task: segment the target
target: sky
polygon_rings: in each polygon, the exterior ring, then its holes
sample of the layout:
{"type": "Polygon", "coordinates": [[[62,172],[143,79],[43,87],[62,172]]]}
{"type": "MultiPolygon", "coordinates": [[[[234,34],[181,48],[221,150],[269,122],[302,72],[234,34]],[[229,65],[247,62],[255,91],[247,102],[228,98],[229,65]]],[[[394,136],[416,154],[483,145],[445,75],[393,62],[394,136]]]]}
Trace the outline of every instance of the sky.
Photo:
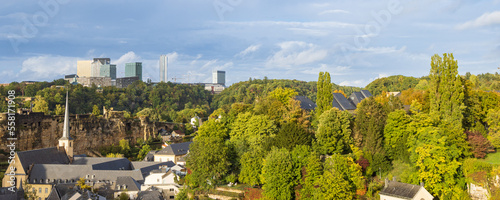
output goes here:
{"type": "Polygon", "coordinates": [[[307,1],[289,0],[149,0],[145,1],[129,0],[18,0],[2,2],[0,9],[0,83],[8,83],[14,81],[50,81],[61,78],[66,74],[75,74],[77,61],[101,57],[111,58],[111,63],[117,65],[117,77],[123,77],[125,62],[143,62],[143,80],[159,81],[159,57],[163,54],[169,55],[168,77],[170,81],[195,83],[212,81],[212,70],[225,70],[227,86],[250,78],[291,79],[316,82],[320,71],[328,71],[332,76],[332,82],[342,85],[363,87],[375,79],[395,75],[421,77],[429,74],[431,57],[435,54],[452,53],[458,62],[460,75],[469,72],[475,74],[499,72],[500,62],[500,0],[419,0],[391,0],[369,1],[361,0],[339,1],[311,0],[307,1]]]}

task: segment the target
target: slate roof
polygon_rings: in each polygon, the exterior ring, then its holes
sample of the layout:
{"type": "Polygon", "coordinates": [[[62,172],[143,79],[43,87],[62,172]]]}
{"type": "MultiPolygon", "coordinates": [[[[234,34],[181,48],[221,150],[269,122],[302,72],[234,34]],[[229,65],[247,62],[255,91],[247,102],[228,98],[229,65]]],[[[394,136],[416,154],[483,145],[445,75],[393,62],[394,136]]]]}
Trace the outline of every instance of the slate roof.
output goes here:
{"type": "Polygon", "coordinates": [[[160,192],[156,191],[142,191],[138,193],[137,196],[136,200],[164,200],[160,192]]]}
{"type": "Polygon", "coordinates": [[[135,170],[93,170],[91,165],[71,165],[49,164],[38,164],[33,167],[29,180],[31,184],[36,180],[38,184],[42,179],[44,184],[48,178],[52,182],[54,179],[59,180],[63,180],[64,183],[66,180],[75,182],[82,177],[86,178],[87,175],[89,175],[89,180],[94,181],[115,181],[117,177],[124,176],[129,176],[140,182],[144,181],[142,173],[139,169],[135,170]],[[96,177],[92,178],[93,174],[96,177]]]}
{"type": "Polygon", "coordinates": [[[121,177],[117,177],[116,183],[117,187],[118,185],[121,186],[126,185],[126,190],[131,191],[140,191],[140,184],[132,178],[128,176],[123,176],[121,177]]]}
{"type": "Polygon", "coordinates": [[[317,106],[314,102],[307,97],[305,96],[294,96],[295,100],[299,101],[300,103],[301,108],[305,110],[314,110],[317,106]]]}
{"type": "Polygon", "coordinates": [[[351,102],[347,100],[343,94],[339,93],[333,93],[333,99],[334,97],[332,104],[333,107],[337,107],[338,109],[342,111],[347,110],[355,110],[356,108],[351,102]]]}
{"type": "Polygon", "coordinates": [[[422,187],[423,186],[398,182],[396,181],[386,181],[386,185],[385,186],[380,193],[382,195],[397,197],[405,199],[412,199],[422,187]]]}
{"type": "Polygon", "coordinates": [[[356,107],[363,99],[371,97],[373,95],[367,90],[362,90],[359,92],[354,92],[350,95],[349,99],[356,107]]]}
{"type": "Polygon", "coordinates": [[[65,152],[64,151],[60,151],[55,147],[50,147],[52,148],[47,148],[25,151],[23,151],[17,152],[18,157],[22,165],[25,172],[27,172],[31,164],[68,164],[69,160],[65,152]]]}
{"type": "Polygon", "coordinates": [[[187,153],[189,150],[189,145],[193,142],[184,142],[186,143],[182,143],[172,144],[168,146],[157,152],[156,153],[156,154],[161,155],[182,155],[187,154],[187,153]]]}
{"type": "Polygon", "coordinates": [[[140,170],[143,176],[145,176],[149,175],[151,171],[156,170],[160,168],[160,166],[166,166],[170,168],[171,167],[175,166],[175,162],[174,164],[172,161],[169,161],[165,162],[132,162],[132,165],[134,169],[136,169],[140,170]]]}

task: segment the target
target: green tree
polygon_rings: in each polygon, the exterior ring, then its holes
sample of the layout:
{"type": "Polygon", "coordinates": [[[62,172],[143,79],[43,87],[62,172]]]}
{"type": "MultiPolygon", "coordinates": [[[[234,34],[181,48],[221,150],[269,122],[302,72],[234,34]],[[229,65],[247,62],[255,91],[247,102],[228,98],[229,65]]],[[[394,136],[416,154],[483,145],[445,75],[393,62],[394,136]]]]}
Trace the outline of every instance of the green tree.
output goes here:
{"type": "Polygon", "coordinates": [[[138,160],[143,160],[150,151],[152,151],[151,147],[147,144],[146,144],[142,146],[141,149],[138,154],[137,157],[138,160]]]}
{"type": "Polygon", "coordinates": [[[262,170],[262,165],[264,157],[264,152],[261,150],[257,149],[253,149],[253,150],[247,152],[242,155],[240,160],[241,166],[241,170],[239,176],[239,181],[246,184],[253,185],[258,185],[262,184],[261,178],[262,170]]]}
{"type": "Polygon", "coordinates": [[[489,130],[488,137],[487,137],[491,144],[496,148],[500,148],[500,109],[490,109],[487,115],[487,116],[486,120],[489,126],[489,130]]]}
{"type": "Polygon", "coordinates": [[[231,143],[235,146],[236,150],[240,156],[247,151],[255,148],[262,149],[266,148],[267,144],[275,136],[277,131],[277,127],[273,120],[272,120],[266,115],[254,115],[248,111],[244,113],[240,113],[232,124],[232,129],[230,132],[230,139],[231,143]]]}
{"type": "Polygon", "coordinates": [[[125,156],[123,154],[117,153],[110,153],[106,154],[106,157],[113,158],[122,158],[125,156]]]}
{"type": "Polygon", "coordinates": [[[318,188],[314,195],[318,199],[354,199],[357,189],[364,189],[364,180],[361,171],[361,167],[353,161],[351,157],[346,157],[336,154],[335,154],[328,158],[325,162],[325,167],[323,175],[317,180],[318,188]]]}
{"type": "Polygon", "coordinates": [[[290,102],[288,101],[298,95],[298,94],[294,89],[290,88],[285,88],[279,87],[277,88],[268,94],[270,98],[273,98],[279,101],[284,105],[286,105],[290,102]]]}
{"type": "Polygon", "coordinates": [[[49,114],[49,106],[48,102],[42,97],[43,96],[37,95],[35,101],[33,102],[34,104],[33,108],[33,112],[42,112],[46,114],[49,114]]]}
{"type": "Polygon", "coordinates": [[[458,65],[452,54],[445,54],[441,57],[437,54],[432,57],[431,65],[429,89],[430,103],[430,115],[440,121],[439,126],[443,127],[444,132],[443,134],[449,138],[447,140],[450,145],[457,145],[460,149],[463,154],[468,154],[468,145],[466,141],[466,136],[462,127],[464,118],[463,113],[465,108],[464,103],[464,87],[461,78],[458,74],[458,65]]]}
{"type": "Polygon", "coordinates": [[[63,115],[65,112],[65,106],[61,106],[60,104],[57,104],[55,109],[54,112],[55,115],[63,115]]]}
{"type": "Polygon", "coordinates": [[[122,192],[119,196],[119,200],[129,200],[129,198],[130,198],[128,194],[124,192],[122,192]]]}
{"type": "Polygon", "coordinates": [[[333,98],[332,89],[332,85],[330,75],[328,72],[320,72],[317,84],[317,98],[316,102],[317,106],[315,110],[316,112],[317,117],[321,116],[322,113],[328,110],[332,107],[333,98]]]}
{"type": "Polygon", "coordinates": [[[285,149],[281,149],[273,148],[268,154],[264,160],[263,164],[262,175],[261,181],[265,184],[263,185],[264,195],[271,199],[286,200],[294,198],[294,188],[296,184],[295,181],[296,177],[294,171],[296,169],[293,162],[289,151],[285,149]]]}
{"type": "Polygon", "coordinates": [[[287,123],[283,125],[282,126],[278,133],[274,138],[274,145],[279,148],[285,148],[289,150],[291,150],[296,147],[294,146],[301,145],[305,145],[310,146],[313,139],[313,135],[308,131],[299,125],[295,123],[287,123]]]}
{"type": "Polygon", "coordinates": [[[397,110],[389,113],[384,130],[385,143],[384,147],[389,157],[394,160],[398,159],[404,161],[408,163],[409,161],[409,154],[407,146],[407,141],[410,133],[408,129],[408,125],[411,121],[410,116],[408,116],[404,110],[397,110]]]}
{"type": "Polygon", "coordinates": [[[101,111],[97,105],[94,105],[93,108],[92,114],[95,116],[99,116],[101,113],[101,111]]]}
{"type": "Polygon", "coordinates": [[[318,130],[316,134],[317,141],[317,145],[320,153],[325,154],[332,154],[336,153],[343,154],[350,152],[350,146],[353,142],[351,138],[351,123],[352,115],[346,111],[342,112],[335,108],[331,108],[325,112],[320,116],[319,121],[318,130]]]}

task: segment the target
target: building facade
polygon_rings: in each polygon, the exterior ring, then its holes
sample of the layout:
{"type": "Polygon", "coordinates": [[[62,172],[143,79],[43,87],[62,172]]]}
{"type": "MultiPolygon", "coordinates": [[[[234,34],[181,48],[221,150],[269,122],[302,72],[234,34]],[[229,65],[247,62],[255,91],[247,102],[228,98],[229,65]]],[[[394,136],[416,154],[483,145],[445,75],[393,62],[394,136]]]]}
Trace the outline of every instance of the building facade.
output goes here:
{"type": "Polygon", "coordinates": [[[225,71],[220,71],[216,70],[218,71],[213,71],[212,76],[213,74],[213,84],[219,84],[225,86],[225,71]]]}
{"type": "Polygon", "coordinates": [[[138,79],[142,81],[142,63],[140,62],[136,62],[132,63],[126,63],[125,66],[125,77],[133,77],[135,76],[140,78],[138,79]]]}
{"type": "Polygon", "coordinates": [[[91,65],[92,61],[90,60],[84,60],[82,61],[77,61],[77,75],[80,77],[90,77],[91,75],[91,65]]]}
{"type": "Polygon", "coordinates": [[[159,66],[160,72],[160,82],[168,82],[168,59],[167,55],[161,55],[160,58],[159,66]]]}
{"type": "Polygon", "coordinates": [[[127,87],[136,81],[140,80],[139,79],[139,77],[135,76],[131,77],[127,77],[119,78],[116,79],[116,85],[114,85],[118,88],[125,88],[127,87]]]}
{"type": "Polygon", "coordinates": [[[85,87],[92,87],[93,84],[99,87],[103,87],[112,86],[112,81],[111,77],[79,77],[78,79],[77,77],[77,82],[85,87]]]}
{"type": "Polygon", "coordinates": [[[92,63],[91,64],[91,73],[90,77],[101,77],[100,72],[101,66],[103,65],[110,64],[110,58],[94,58],[92,63]]]}
{"type": "Polygon", "coordinates": [[[100,70],[99,75],[102,77],[111,77],[112,80],[115,80],[116,78],[116,65],[110,64],[100,65],[100,70]]]}

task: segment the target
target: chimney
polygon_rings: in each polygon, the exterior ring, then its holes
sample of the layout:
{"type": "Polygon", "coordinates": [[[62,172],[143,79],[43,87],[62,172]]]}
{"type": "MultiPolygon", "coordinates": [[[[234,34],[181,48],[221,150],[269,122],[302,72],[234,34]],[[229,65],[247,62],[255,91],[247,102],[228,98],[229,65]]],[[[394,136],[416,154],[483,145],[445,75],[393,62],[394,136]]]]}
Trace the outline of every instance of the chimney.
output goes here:
{"type": "Polygon", "coordinates": [[[420,182],[420,186],[423,187],[424,187],[424,182],[420,182]]]}
{"type": "Polygon", "coordinates": [[[397,181],[396,176],[394,176],[392,181],[397,181]]]}
{"type": "Polygon", "coordinates": [[[385,178],[385,183],[384,188],[387,188],[389,183],[389,179],[387,178],[385,178]]]}

